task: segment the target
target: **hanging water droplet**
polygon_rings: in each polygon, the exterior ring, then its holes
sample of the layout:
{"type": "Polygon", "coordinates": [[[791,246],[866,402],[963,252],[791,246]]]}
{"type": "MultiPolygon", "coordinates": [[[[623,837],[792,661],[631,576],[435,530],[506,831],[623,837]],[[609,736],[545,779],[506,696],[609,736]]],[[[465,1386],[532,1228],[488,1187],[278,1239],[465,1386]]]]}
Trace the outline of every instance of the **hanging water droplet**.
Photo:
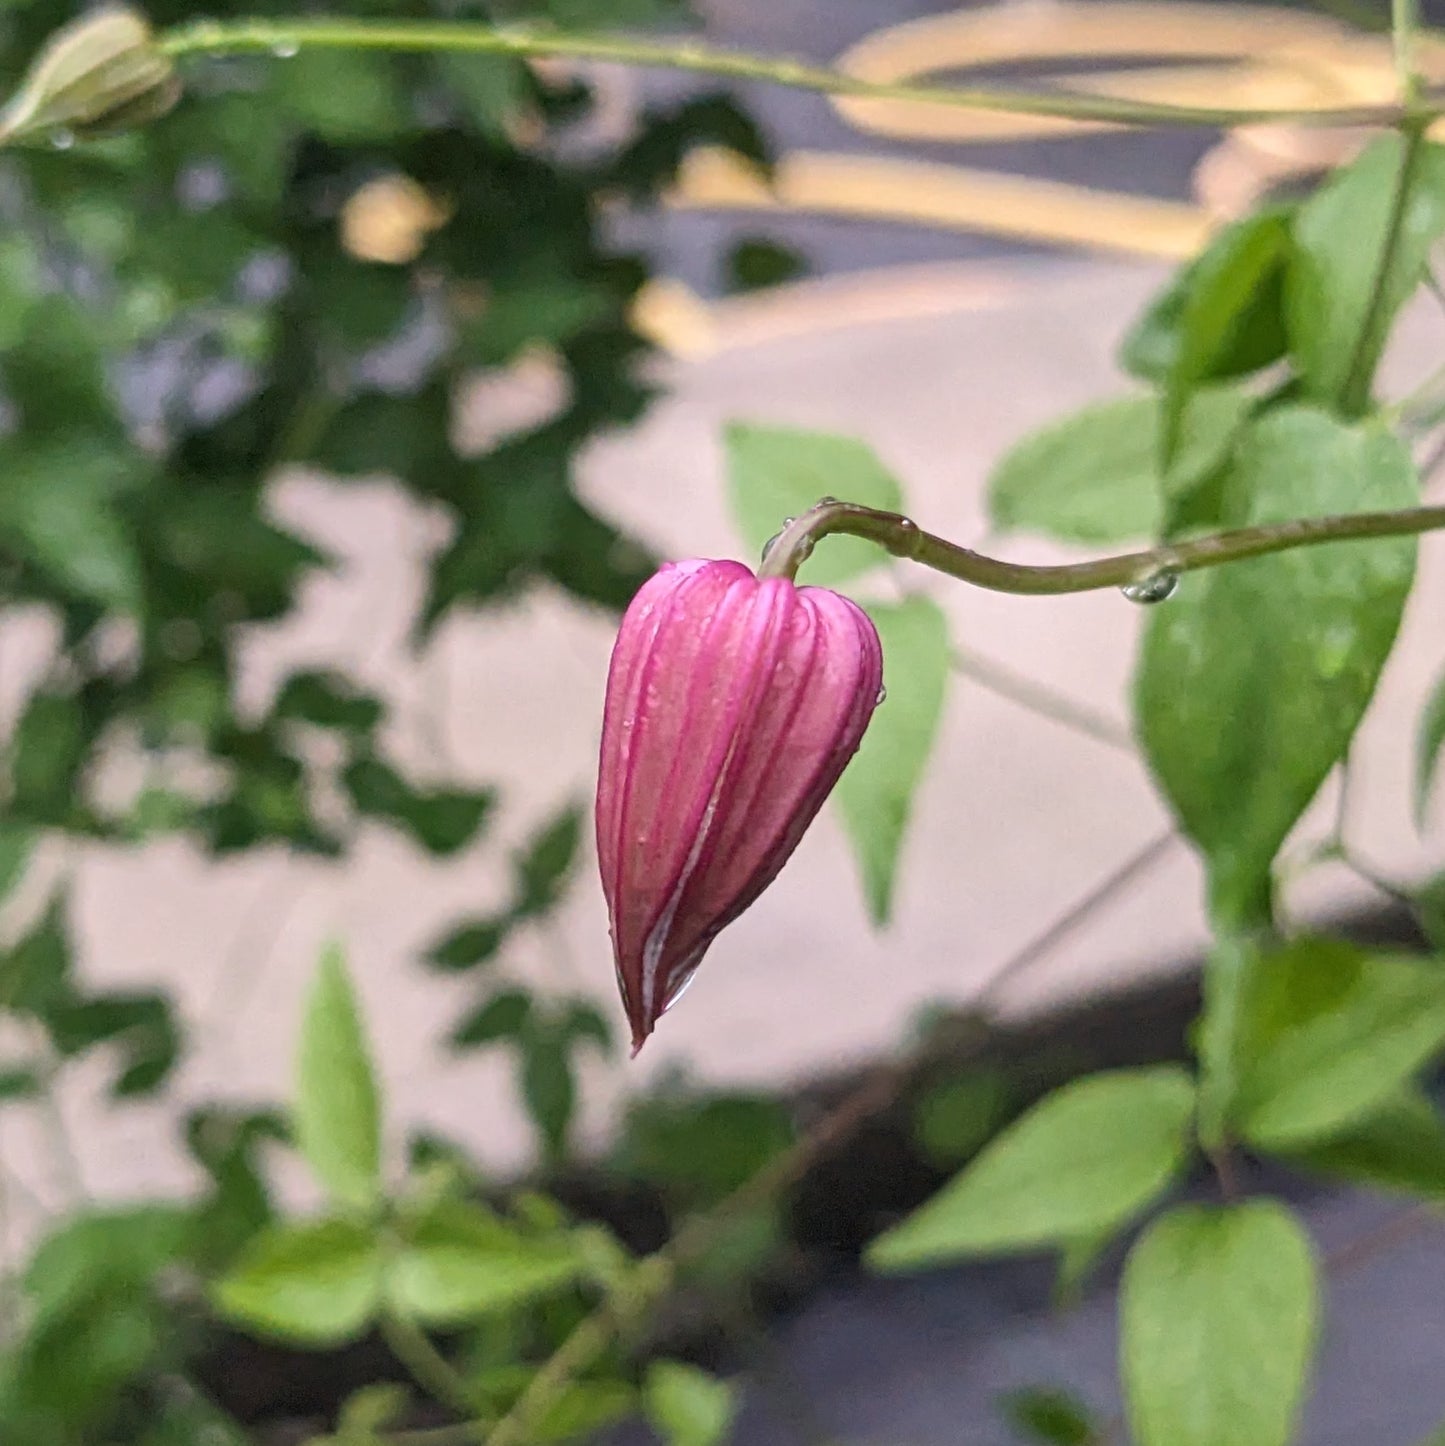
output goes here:
{"type": "Polygon", "coordinates": [[[50,133],[50,145],[57,150],[67,150],[74,146],[76,138],[72,131],[62,128],[58,128],[50,133]]]}
{"type": "Polygon", "coordinates": [[[300,46],[294,39],[282,39],[273,43],[271,47],[271,53],[275,58],[282,59],[293,58],[299,54],[300,46]]]}
{"type": "Polygon", "coordinates": [[[1120,587],[1123,596],[1132,602],[1145,605],[1157,604],[1166,600],[1173,595],[1179,584],[1179,575],[1164,569],[1120,587]]]}
{"type": "Polygon", "coordinates": [[[875,700],[875,707],[880,706],[886,701],[887,695],[886,685],[880,685],[875,700]]]}

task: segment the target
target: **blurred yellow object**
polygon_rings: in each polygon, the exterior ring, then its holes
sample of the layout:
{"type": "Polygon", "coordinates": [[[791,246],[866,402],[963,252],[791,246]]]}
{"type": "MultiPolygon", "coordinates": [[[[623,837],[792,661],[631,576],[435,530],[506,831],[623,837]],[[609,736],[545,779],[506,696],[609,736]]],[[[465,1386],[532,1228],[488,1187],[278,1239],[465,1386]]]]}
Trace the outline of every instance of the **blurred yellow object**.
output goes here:
{"type": "Polygon", "coordinates": [[[359,260],[399,265],[413,261],[424,246],[427,236],[446,222],[450,211],[410,177],[397,173],[380,176],[362,185],[346,202],[339,217],[343,249],[359,260]]]}

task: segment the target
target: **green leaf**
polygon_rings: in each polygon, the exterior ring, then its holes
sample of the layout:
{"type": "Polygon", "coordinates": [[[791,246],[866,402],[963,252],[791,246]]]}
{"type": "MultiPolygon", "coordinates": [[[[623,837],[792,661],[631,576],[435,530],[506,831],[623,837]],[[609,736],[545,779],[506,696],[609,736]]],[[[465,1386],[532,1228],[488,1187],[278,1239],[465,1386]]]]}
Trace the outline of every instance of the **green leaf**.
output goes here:
{"type": "Polygon", "coordinates": [[[990,1144],[928,1203],[875,1241],[868,1252],[869,1264],[883,1270],[912,1269],[977,1255],[1065,1243],[1124,1225],[1169,1186],[1186,1160],[1195,1098],[1193,1082],[1181,1068],[1171,1066],[1101,1073],[1069,1084],[1043,1099],[990,1144]]]}
{"type": "Polygon", "coordinates": [[[63,822],[75,801],[88,748],[86,722],[79,699],[72,694],[38,692],[30,698],[16,726],[11,754],[12,805],[16,810],[48,822],[63,822]]]}
{"type": "Polygon", "coordinates": [[[1158,535],[1165,526],[1167,503],[1192,491],[1223,464],[1254,402],[1240,389],[1223,387],[1201,391],[1182,416],[1180,445],[1168,471],[1161,468],[1163,411],[1158,397],[1133,396],[1095,404],[1031,434],[1003,456],[989,478],[989,515],[996,529],[1034,531],[1066,542],[1100,544],[1158,535]]]}
{"type": "Polygon", "coordinates": [[[323,953],[307,1004],[298,1057],[294,1119],[296,1145],[333,1201],[365,1209],[376,1201],[380,1188],[380,1110],[377,1085],[357,1004],[340,947],[332,944],[323,953]]]}
{"type": "Polygon", "coordinates": [[[1413,896],[1413,906],[1422,931],[1437,950],[1445,951],[1445,872],[1435,876],[1416,889],[1413,896]]]}
{"type": "Polygon", "coordinates": [[[35,832],[14,820],[2,820],[0,824],[0,900],[4,900],[22,877],[36,842],[35,832]]]}
{"type": "Polygon", "coordinates": [[[231,1270],[214,1286],[213,1301],[222,1315],[250,1329],[308,1346],[335,1345],[357,1337],[380,1309],[383,1291],[383,1252],[370,1230],[360,1224],[339,1219],[271,1227],[254,1239],[231,1270]]]}
{"type": "Polygon", "coordinates": [[[1415,820],[1422,830],[1440,758],[1445,747],[1445,672],[1436,682],[1420,722],[1417,742],[1414,793],[1415,820]]]}
{"type": "Polygon", "coordinates": [[[580,1253],[566,1237],[528,1237],[480,1207],[454,1200],[437,1206],[405,1231],[405,1242],[388,1267],[387,1294],[391,1308],[426,1325],[447,1326],[481,1318],[554,1293],[576,1278],[584,1262],[580,1253]]]}
{"type": "Polygon", "coordinates": [[[431,946],[424,957],[427,964],[440,971],[451,973],[469,970],[494,959],[512,928],[513,921],[509,913],[491,918],[477,920],[460,926],[431,946]]]}
{"type": "Polygon", "coordinates": [[[405,1414],[409,1401],[409,1392],[405,1386],[392,1383],[380,1383],[362,1387],[348,1397],[339,1409],[335,1435],[329,1439],[333,1446],[386,1446],[384,1432],[397,1426],[405,1414]]]}
{"type": "Polygon", "coordinates": [[[733,1386],[696,1367],[674,1361],[662,1360],[653,1363],[647,1370],[643,1393],[644,1407],[648,1420],[670,1446],[716,1446],[727,1438],[737,1408],[736,1391],[733,1386]]]}
{"type": "Polygon", "coordinates": [[[1238,1130],[1255,1146],[1273,1148],[1317,1141],[1379,1108],[1445,1044],[1445,974],[1436,967],[1402,958],[1371,954],[1341,940],[1301,939],[1252,959],[1244,989],[1237,1059],[1238,1081],[1230,1114],[1238,1130]]]}
{"type": "Polygon", "coordinates": [[[527,1027],[533,1010],[531,995],[520,990],[506,990],[495,995],[462,1021],[452,1032],[451,1041],[453,1048],[476,1047],[520,1036],[527,1027]]]}
{"type": "Polygon", "coordinates": [[[519,1065],[521,1093],[529,1115],[539,1132],[547,1159],[554,1162],[565,1155],[576,1104],[576,1081],[572,1055],[572,1037],[566,1028],[551,1020],[539,1024],[535,1012],[518,1038],[521,1051],[519,1065]]]}
{"type": "Polygon", "coordinates": [[[1126,1264],[1120,1294],[1121,1370],[1129,1420],[1139,1446],[1284,1446],[1290,1439],[1314,1348],[1318,1322],[1317,1268],[1309,1240],[1292,1215],[1277,1203],[1262,1200],[1220,1208],[1197,1205],[1179,1206],[1153,1223],[1134,1247],[1126,1264]]]}
{"type": "Polygon", "coordinates": [[[284,682],[272,710],[272,718],[292,720],[353,734],[367,734],[380,722],[383,706],[377,699],[359,692],[349,680],[339,674],[319,671],[302,671],[290,675],[284,682]]]}
{"type": "Polygon", "coordinates": [[[1203,251],[1176,274],[1127,334],[1121,349],[1120,363],[1131,375],[1157,383],[1166,391],[1246,375],[1278,359],[1284,352],[1283,286],[1290,243],[1288,212],[1270,209],[1226,227],[1213,236],[1203,251]]]}
{"type": "Polygon", "coordinates": [[[856,757],[844,772],[834,794],[856,856],[871,917],[880,926],[890,918],[897,867],[915,790],[922,779],[941,715],[950,665],[948,626],[941,609],[929,599],[918,595],[897,604],[869,604],[867,610],[876,625],[882,645],[887,696],[874,713],[856,757]]]}
{"type": "MultiPolygon", "coordinates": [[[[1415,544],[1408,538],[1306,548],[1185,576],[1175,596],[1152,611],[1135,680],[1135,723],[1152,769],[1182,826],[1206,857],[1216,924],[1222,927],[1255,922],[1263,910],[1272,860],[1287,834],[1350,743],[1393,643],[1414,573],[1415,544]]],[[[1345,425],[1309,408],[1280,408],[1253,424],[1242,437],[1224,494],[1225,526],[1247,526],[1322,514],[1406,507],[1416,503],[1419,491],[1408,451],[1382,427],[1345,425]]]]}
{"type": "Polygon", "coordinates": [[[1428,1097],[1415,1087],[1402,1089],[1381,1108],[1323,1140],[1300,1148],[1273,1151],[1291,1164],[1332,1177],[1435,1200],[1445,1199],[1445,1121],[1428,1097]]]}
{"type": "MultiPolygon", "coordinates": [[[[869,446],[857,439],[830,434],[733,421],[724,430],[729,496],[734,518],[748,550],[760,558],[767,542],[792,518],[829,496],[892,512],[903,510],[902,487],[869,446]]],[[[887,555],[878,545],[856,538],[837,537],[824,540],[800,571],[804,582],[834,587],[885,562],[887,555]]]]}
{"type": "Polygon", "coordinates": [[[1286,311],[1292,357],[1308,395],[1350,416],[1365,411],[1375,370],[1396,314],[1423,279],[1431,247],[1445,231],[1445,149],[1422,141],[1407,177],[1403,174],[1408,151],[1400,134],[1381,136],[1347,167],[1337,173],[1300,208],[1294,228],[1295,251],[1286,284],[1286,311]],[[1408,198],[1398,227],[1394,227],[1400,187],[1408,180],[1408,198]],[[1387,235],[1395,237],[1385,266],[1387,235]]]}
{"type": "Polygon", "coordinates": [[[116,505],[118,495],[133,487],[140,478],[137,457],[109,441],[74,439],[22,446],[17,440],[0,449],[0,470],[6,481],[0,492],[0,534],[12,540],[16,548],[70,595],[133,616],[141,610],[143,591],[140,559],[135,535],[116,505]]]}
{"type": "Polygon", "coordinates": [[[1002,1070],[982,1070],[933,1085],[914,1105],[914,1131],[921,1149],[932,1163],[944,1166],[956,1166],[973,1155],[995,1132],[1009,1109],[1013,1090],[1008,1076],[1002,1070]]]}
{"type": "Polygon", "coordinates": [[[1073,1395],[1053,1387],[1031,1387],[1011,1392],[1002,1401],[1003,1408],[1013,1430],[1028,1440],[1058,1446],[1092,1446],[1099,1438],[1091,1414],[1073,1395]]]}
{"type": "Polygon", "coordinates": [[[729,250],[726,265],[728,291],[738,293],[778,286],[798,279],[807,273],[809,268],[806,258],[796,251],[769,239],[757,237],[744,237],[729,250]]]}
{"type": "Polygon", "coordinates": [[[572,866],[580,839],[583,814],[580,806],[574,803],[567,806],[538,833],[513,860],[518,894],[513,907],[516,918],[530,918],[547,912],[556,902],[572,866]]]}
{"type": "Polygon", "coordinates": [[[408,118],[410,109],[395,57],[343,51],[307,49],[273,68],[274,90],[281,104],[300,122],[329,140],[344,141],[382,136],[400,129],[408,118]]]}
{"type": "Polygon", "coordinates": [[[367,756],[355,759],[344,771],[341,779],[360,813],[384,819],[406,828],[427,851],[444,856],[458,851],[472,840],[495,801],[492,791],[443,789],[429,792],[417,791],[393,768],[378,758],[367,756]]]}

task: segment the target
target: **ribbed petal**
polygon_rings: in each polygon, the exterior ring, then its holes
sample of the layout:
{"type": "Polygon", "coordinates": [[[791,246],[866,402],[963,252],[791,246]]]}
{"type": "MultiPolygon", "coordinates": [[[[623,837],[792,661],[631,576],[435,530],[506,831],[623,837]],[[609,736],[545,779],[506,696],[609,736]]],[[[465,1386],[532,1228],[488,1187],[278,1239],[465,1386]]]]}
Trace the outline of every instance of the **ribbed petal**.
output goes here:
{"type": "Polygon", "coordinates": [[[685,984],[718,931],[751,904],[786,861],[860,742],[881,687],[881,655],[874,626],[856,606],[835,594],[777,579],[759,580],[740,564],[688,562],[665,568],[640,591],[624,619],[609,674],[596,819],[600,868],[609,906],[618,976],[637,1048],[685,984]]]}

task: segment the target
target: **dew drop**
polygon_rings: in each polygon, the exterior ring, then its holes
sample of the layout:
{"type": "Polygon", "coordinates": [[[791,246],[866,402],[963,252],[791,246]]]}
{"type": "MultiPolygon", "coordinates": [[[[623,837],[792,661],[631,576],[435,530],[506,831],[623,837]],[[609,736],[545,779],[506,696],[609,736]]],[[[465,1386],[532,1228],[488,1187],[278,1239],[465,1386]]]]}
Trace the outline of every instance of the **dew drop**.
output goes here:
{"type": "Polygon", "coordinates": [[[880,684],[875,700],[875,707],[880,706],[886,701],[887,695],[887,691],[886,686],[880,684]]]}
{"type": "Polygon", "coordinates": [[[74,147],[76,138],[73,132],[62,127],[53,131],[50,136],[50,144],[54,149],[63,151],[74,147]]]}
{"type": "Polygon", "coordinates": [[[299,54],[300,46],[295,40],[279,40],[271,46],[271,54],[278,59],[288,59],[293,58],[299,54]]]}
{"type": "Polygon", "coordinates": [[[1151,574],[1121,587],[1122,595],[1132,602],[1143,605],[1157,604],[1166,600],[1173,595],[1179,584],[1178,574],[1166,570],[1151,574]]]}

